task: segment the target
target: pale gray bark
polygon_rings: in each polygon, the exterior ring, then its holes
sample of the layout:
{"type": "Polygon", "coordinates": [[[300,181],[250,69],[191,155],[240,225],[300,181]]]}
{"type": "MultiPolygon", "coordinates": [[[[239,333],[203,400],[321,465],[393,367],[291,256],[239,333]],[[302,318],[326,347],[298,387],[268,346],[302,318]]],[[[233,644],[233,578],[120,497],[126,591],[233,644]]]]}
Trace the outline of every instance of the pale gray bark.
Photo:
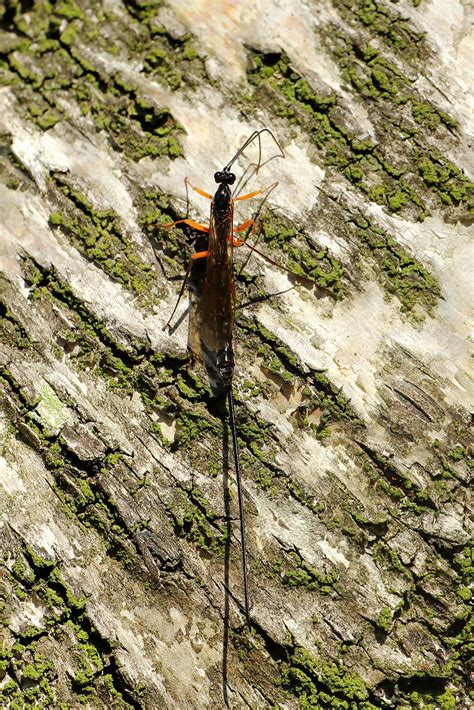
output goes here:
{"type": "MultiPolygon", "coordinates": [[[[58,4],[50,10],[4,4],[0,93],[1,431],[0,480],[4,669],[0,670],[0,691],[4,707],[468,708],[472,249],[463,174],[471,172],[467,3],[405,2],[172,3],[155,8],[129,2],[58,4]],[[235,393],[245,479],[252,631],[244,628],[237,505],[228,436],[202,364],[188,361],[186,297],[171,335],[162,331],[177,295],[176,278],[191,252],[187,235],[152,225],[177,219],[186,209],[183,178],[213,192],[213,171],[222,168],[253,129],[271,125],[287,154],[262,166],[254,186],[280,181],[261,213],[273,240],[260,246],[272,258],[292,266],[277,236],[299,229],[292,243],[328,272],[337,270],[317,287],[297,281],[254,255],[237,285],[240,303],[257,301],[238,312],[235,393]],[[353,140],[371,140],[404,177],[386,172],[386,202],[377,205],[375,169],[364,164],[367,189],[310,131],[321,115],[320,97],[336,95],[331,121],[346,127],[353,140]],[[258,63],[246,51],[286,54],[299,87],[291,117],[283,78],[259,80],[258,63]],[[336,54],[345,41],[354,47],[354,63],[372,77],[374,93],[365,95],[349,83],[344,53],[336,54]],[[439,150],[439,182],[428,180],[427,148],[439,150]],[[375,64],[362,49],[370,43],[381,55],[375,64]],[[396,102],[408,77],[410,102],[396,102]],[[305,101],[302,77],[319,98],[305,101]],[[398,32],[409,42],[402,51],[389,32],[398,32]],[[380,31],[383,18],[406,17],[380,31]],[[396,143],[390,117],[401,117],[396,143]],[[255,79],[249,84],[245,66],[257,66],[255,79]],[[409,185],[424,203],[406,200],[409,185]]],[[[191,216],[205,223],[208,201],[193,194],[191,216]]],[[[250,201],[238,207],[240,223],[254,214],[250,201]]]]}

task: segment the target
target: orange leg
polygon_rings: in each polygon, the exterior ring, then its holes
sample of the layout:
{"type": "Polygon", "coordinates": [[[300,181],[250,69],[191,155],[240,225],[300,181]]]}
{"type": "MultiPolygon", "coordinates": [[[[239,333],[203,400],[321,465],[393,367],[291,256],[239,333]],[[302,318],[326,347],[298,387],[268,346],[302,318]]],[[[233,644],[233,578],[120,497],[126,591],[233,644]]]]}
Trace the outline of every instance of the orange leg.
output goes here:
{"type": "MultiPolygon", "coordinates": [[[[268,262],[295,277],[301,279],[315,283],[314,280],[309,277],[303,276],[287,268],[271,258],[254,246],[248,243],[248,241],[232,237],[228,237],[232,242],[234,247],[240,247],[244,245],[252,251],[256,253],[268,262]]],[[[240,232],[252,226],[252,230],[249,236],[255,235],[256,229],[256,224],[254,220],[250,219],[233,229],[233,232],[240,232]]]]}
{"type": "MultiPolygon", "coordinates": [[[[253,219],[249,219],[240,225],[234,228],[232,232],[240,232],[245,230],[253,226],[250,236],[255,235],[256,228],[256,224],[253,219]]],[[[234,247],[239,247],[245,244],[246,242],[238,238],[230,237],[229,242],[231,238],[234,247]]]]}
{"type": "Polygon", "coordinates": [[[252,232],[255,232],[255,227],[256,227],[254,219],[250,219],[245,221],[245,222],[238,226],[233,229],[233,232],[240,232],[245,230],[251,226],[253,226],[253,228],[252,232]]]}
{"type": "Polygon", "coordinates": [[[185,179],[185,185],[190,187],[200,195],[212,200],[213,196],[210,194],[195,186],[191,183],[187,177],[185,179]]]}
{"type": "MultiPolygon", "coordinates": [[[[269,257],[254,246],[247,242],[249,241],[231,237],[232,241],[234,247],[240,247],[244,245],[252,251],[256,253],[270,263],[294,276],[300,276],[280,264],[269,257]]],[[[256,229],[256,224],[254,220],[250,219],[233,229],[233,232],[239,232],[243,231],[251,226],[253,227],[251,234],[249,236],[255,235],[256,229]]]]}
{"type": "Polygon", "coordinates": [[[278,184],[278,182],[275,182],[265,188],[234,198],[234,201],[240,201],[252,198],[261,194],[263,194],[272,191],[278,184]]]}
{"type": "Polygon", "coordinates": [[[165,228],[170,228],[180,223],[184,223],[193,228],[197,230],[205,232],[209,232],[209,228],[206,226],[198,223],[193,220],[189,219],[182,219],[174,222],[156,225],[165,228]]]}

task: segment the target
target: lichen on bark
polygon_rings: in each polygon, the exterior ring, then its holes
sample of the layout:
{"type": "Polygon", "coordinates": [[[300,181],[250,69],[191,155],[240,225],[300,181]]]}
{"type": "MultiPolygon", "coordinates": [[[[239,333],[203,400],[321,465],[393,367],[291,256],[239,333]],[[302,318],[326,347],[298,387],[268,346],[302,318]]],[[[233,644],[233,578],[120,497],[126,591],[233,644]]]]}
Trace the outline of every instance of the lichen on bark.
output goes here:
{"type": "MultiPolygon", "coordinates": [[[[326,3],[273,2],[191,6],[143,0],[20,3],[13,0],[0,5],[0,246],[0,380],[1,588],[0,704],[12,707],[182,708],[223,707],[347,708],[469,708],[472,554],[467,514],[471,473],[467,290],[468,228],[473,215],[463,70],[464,10],[459,2],[446,9],[456,30],[446,35],[437,18],[438,0],[331,0],[326,3]],[[226,414],[201,363],[188,354],[182,310],[171,337],[163,331],[196,233],[159,226],[180,219],[187,208],[203,222],[198,195],[185,202],[182,176],[210,191],[213,172],[223,166],[252,129],[270,125],[288,157],[263,164],[254,179],[279,185],[256,211],[258,248],[301,278],[237,253],[237,289],[235,405],[245,487],[252,610],[250,630],[243,626],[239,536],[226,414]]],[[[253,162],[252,153],[236,164],[240,173],[253,162]]]]}

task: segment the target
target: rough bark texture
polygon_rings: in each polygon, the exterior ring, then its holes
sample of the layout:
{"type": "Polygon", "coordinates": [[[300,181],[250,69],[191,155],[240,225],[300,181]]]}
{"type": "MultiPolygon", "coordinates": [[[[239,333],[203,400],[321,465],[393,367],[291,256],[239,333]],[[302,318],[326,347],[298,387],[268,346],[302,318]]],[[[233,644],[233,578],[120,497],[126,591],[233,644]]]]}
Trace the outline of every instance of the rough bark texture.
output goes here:
{"type": "MultiPolygon", "coordinates": [[[[469,245],[469,71],[468,3],[460,0],[323,0],[208,2],[130,0],[41,2],[10,0],[0,5],[1,401],[1,594],[0,698],[2,707],[181,708],[469,708],[470,585],[472,568],[469,521],[469,319],[472,302],[472,252],[469,245]],[[239,249],[235,394],[247,513],[252,629],[244,627],[236,496],[223,408],[214,396],[203,367],[187,355],[188,323],[183,302],[171,336],[163,331],[191,250],[189,232],[156,226],[179,218],[186,210],[183,177],[212,192],[214,171],[223,167],[254,128],[271,126],[287,154],[264,165],[250,188],[280,180],[259,214],[258,245],[272,258],[317,282],[301,282],[239,249]]],[[[208,203],[192,193],[190,216],[206,222],[208,203]]],[[[239,222],[255,214],[251,201],[240,204],[239,222]]],[[[255,149],[239,162],[239,176],[256,156],[255,149]]],[[[264,141],[265,160],[275,147],[264,141]]]]}

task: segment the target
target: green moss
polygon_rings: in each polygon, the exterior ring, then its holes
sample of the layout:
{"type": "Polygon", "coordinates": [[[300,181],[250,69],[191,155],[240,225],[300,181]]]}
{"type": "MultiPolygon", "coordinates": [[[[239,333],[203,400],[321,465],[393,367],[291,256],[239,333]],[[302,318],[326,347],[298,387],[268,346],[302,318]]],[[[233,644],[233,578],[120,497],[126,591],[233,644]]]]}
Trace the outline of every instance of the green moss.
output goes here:
{"type": "Polygon", "coordinates": [[[298,698],[301,708],[337,708],[341,710],[351,710],[356,707],[362,710],[376,710],[376,706],[372,705],[368,700],[369,694],[366,686],[361,678],[356,674],[349,671],[342,663],[326,662],[311,656],[303,647],[295,646],[291,651],[289,661],[281,664],[281,685],[298,698]]]}
{"type": "Polygon", "coordinates": [[[196,545],[201,551],[213,554],[218,553],[223,555],[225,544],[228,540],[228,531],[222,528],[220,522],[223,516],[211,510],[210,505],[198,487],[194,486],[189,487],[178,485],[182,492],[182,501],[179,507],[168,507],[168,512],[173,521],[175,531],[177,535],[186,539],[196,545]]]}
{"type": "Polygon", "coordinates": [[[33,570],[29,567],[27,567],[23,559],[19,558],[14,564],[11,571],[14,577],[20,582],[28,586],[30,586],[34,583],[35,579],[35,574],[33,570]]]}
{"type": "Polygon", "coordinates": [[[364,172],[360,164],[361,163],[351,163],[345,168],[344,173],[347,178],[352,182],[358,182],[364,178],[364,172]]]}
{"type": "Polygon", "coordinates": [[[290,349],[268,330],[263,326],[250,319],[241,318],[238,325],[243,334],[249,334],[257,335],[261,341],[261,345],[258,349],[258,354],[265,355],[272,354],[271,356],[279,359],[283,368],[295,373],[301,373],[302,369],[297,357],[292,353],[290,349]]]}
{"type": "Polygon", "coordinates": [[[13,177],[8,177],[5,182],[6,187],[11,190],[15,190],[19,189],[20,185],[20,180],[16,177],[11,176],[13,177]]]}
{"type": "Polygon", "coordinates": [[[60,38],[61,43],[65,45],[72,45],[74,42],[78,33],[79,29],[77,26],[71,24],[67,26],[67,28],[61,33],[60,38]]]}
{"type": "MultiPolygon", "coordinates": [[[[424,202],[416,190],[405,183],[396,183],[406,168],[398,168],[382,156],[378,145],[368,140],[360,141],[346,126],[353,124],[349,115],[345,124],[341,120],[342,110],[335,95],[319,96],[309,86],[290,66],[288,59],[284,53],[263,54],[254,52],[251,56],[251,66],[248,73],[249,79],[257,88],[254,101],[263,101],[271,86],[272,92],[272,106],[277,114],[303,126],[309,137],[322,152],[325,163],[339,169],[356,187],[373,196],[376,189],[380,190],[379,200],[395,212],[403,207],[416,207],[420,215],[425,214],[424,202]]],[[[397,93],[400,84],[405,85],[407,81],[396,68],[375,53],[371,55],[371,82],[378,94],[392,96],[397,93]]],[[[344,57],[345,53],[341,48],[340,57],[344,57]]]]}
{"type": "Polygon", "coordinates": [[[45,37],[41,37],[38,41],[36,46],[36,50],[38,53],[40,55],[51,52],[53,52],[59,49],[60,45],[59,40],[45,37]]]}
{"type": "MultiPolygon", "coordinates": [[[[91,312],[81,300],[77,297],[69,286],[58,278],[55,270],[42,268],[36,265],[34,273],[25,273],[25,278],[31,285],[31,292],[30,297],[34,300],[41,297],[52,298],[68,307],[77,320],[77,324],[81,329],[81,339],[83,346],[87,349],[88,339],[93,338],[103,343],[126,360],[130,360],[130,355],[118,342],[114,340],[106,328],[91,312]]],[[[96,348],[98,343],[94,342],[89,347],[96,348]]]]}
{"type": "MultiPolygon", "coordinates": [[[[288,57],[283,53],[262,54],[254,51],[251,55],[251,64],[248,74],[249,81],[258,88],[270,86],[276,90],[279,96],[273,104],[277,114],[284,115],[292,121],[304,124],[308,130],[310,139],[314,141],[319,148],[325,149],[328,163],[333,164],[335,156],[339,154],[338,147],[346,151],[348,134],[331,116],[331,111],[337,104],[336,94],[321,95],[314,92],[306,81],[291,69],[288,57]]],[[[340,160],[346,159],[340,154],[340,160]]]]}
{"type": "Polygon", "coordinates": [[[177,381],[177,386],[180,392],[186,399],[193,400],[199,400],[200,396],[198,392],[187,384],[186,383],[181,375],[179,375],[177,381]]]}
{"type": "Polygon", "coordinates": [[[437,696],[436,697],[436,702],[439,706],[441,710],[455,710],[458,706],[458,699],[455,692],[449,688],[443,693],[437,696]]]}
{"type": "Polygon", "coordinates": [[[93,688],[91,684],[94,678],[94,673],[93,669],[86,669],[77,671],[74,676],[72,682],[74,688],[79,689],[84,693],[93,693],[93,688]]]}
{"type": "Polygon", "coordinates": [[[343,266],[326,248],[318,247],[308,235],[289,220],[279,215],[266,213],[259,222],[259,226],[264,239],[270,246],[286,259],[285,266],[301,276],[306,276],[315,281],[317,285],[330,291],[336,295],[342,290],[343,266]]]}
{"type": "Polygon", "coordinates": [[[463,460],[466,456],[466,451],[464,447],[460,445],[457,445],[453,450],[449,452],[448,456],[455,462],[463,460]]]}
{"type": "Polygon", "coordinates": [[[374,0],[334,0],[335,4],[345,20],[354,27],[361,26],[369,30],[370,34],[389,45],[392,49],[403,50],[404,54],[409,61],[418,62],[428,56],[428,51],[424,39],[424,34],[416,31],[411,25],[409,20],[394,9],[374,0]]]}
{"type": "Polygon", "coordinates": [[[446,113],[420,96],[408,75],[420,70],[420,53],[426,58],[427,52],[422,37],[414,32],[405,18],[391,12],[381,4],[357,0],[335,0],[341,13],[359,35],[349,34],[335,26],[321,37],[339,65],[344,78],[366,102],[369,115],[380,142],[370,148],[370,154],[360,155],[356,172],[345,169],[345,175],[375,201],[393,211],[409,210],[422,220],[427,214],[427,198],[442,205],[465,207],[469,211],[469,200],[472,193],[472,184],[455,165],[442,158],[432,158],[432,139],[434,131],[439,140],[445,139],[447,130],[452,136],[458,128],[457,122],[446,113]],[[395,65],[385,58],[385,43],[402,50],[402,60],[395,65]],[[399,156],[400,167],[395,166],[380,156],[380,147],[392,156],[399,156]],[[366,41],[366,27],[376,36],[377,48],[366,41]],[[408,73],[404,70],[403,63],[413,61],[414,66],[408,73]],[[403,178],[403,174],[410,177],[410,186],[403,178]],[[367,14],[366,10],[370,3],[372,8],[367,14]]]}
{"type": "Polygon", "coordinates": [[[436,505],[431,498],[430,494],[401,473],[393,464],[387,456],[382,455],[366,446],[361,444],[361,448],[368,454],[369,460],[365,460],[361,467],[369,476],[381,488],[395,501],[399,502],[402,508],[410,510],[416,513],[422,513],[423,511],[436,509],[436,505]]]}
{"type": "Polygon", "coordinates": [[[449,117],[446,113],[427,103],[420,101],[413,100],[411,103],[411,112],[415,122],[424,126],[431,131],[435,131],[441,123],[450,129],[454,130],[458,128],[457,122],[449,117]]]}
{"type": "Polygon", "coordinates": [[[55,182],[62,194],[69,198],[68,212],[53,212],[50,216],[50,224],[61,229],[81,252],[113,278],[142,297],[142,301],[151,302],[152,286],[154,282],[153,265],[139,256],[134,243],[123,234],[118,216],[113,210],[102,211],[94,210],[89,200],[83,195],[69,186],[64,180],[57,176],[55,182]]]}
{"type": "Polygon", "coordinates": [[[468,586],[474,578],[474,544],[470,543],[460,552],[455,555],[453,560],[455,568],[459,576],[464,582],[468,586]]]}
{"type": "MultiPolygon", "coordinates": [[[[74,515],[86,525],[90,525],[103,535],[110,553],[126,564],[133,566],[133,555],[134,545],[130,542],[128,530],[111,500],[105,498],[102,492],[98,495],[76,469],[77,482],[68,477],[74,469],[68,465],[68,476],[64,477],[64,460],[60,439],[52,442],[46,437],[44,441],[43,456],[48,466],[59,469],[59,481],[61,485],[55,485],[56,493],[65,501],[69,515],[74,515]],[[59,453],[50,454],[55,447],[59,453]]],[[[35,572],[39,570],[48,571],[50,584],[54,585],[55,593],[47,594],[49,605],[59,607],[59,613],[63,613],[61,597],[70,613],[82,613],[86,602],[85,598],[77,599],[70,591],[62,579],[54,562],[45,560],[28,547],[26,549],[28,560],[35,572]]],[[[118,461],[119,454],[111,454],[104,458],[103,472],[107,474],[114,461],[118,461]]],[[[38,436],[42,438],[42,432],[38,428],[38,436]]]]}
{"type": "Polygon", "coordinates": [[[29,348],[32,344],[32,338],[23,325],[21,321],[13,312],[6,301],[0,298],[0,341],[5,343],[10,342],[20,349],[29,348]]]}
{"type": "Polygon", "coordinates": [[[32,104],[28,108],[29,115],[30,115],[38,126],[44,130],[51,128],[59,122],[63,115],[54,109],[50,109],[43,107],[41,108],[36,105],[32,104]]]}
{"type": "MultiPolygon", "coordinates": [[[[325,374],[315,371],[305,372],[295,355],[275,336],[255,321],[241,317],[238,322],[238,328],[242,333],[253,358],[257,354],[262,360],[265,367],[281,376],[283,380],[291,383],[296,387],[304,384],[310,393],[300,408],[300,415],[303,425],[307,426],[321,439],[329,436],[331,432],[331,425],[341,419],[355,426],[363,424],[354,413],[349,402],[340,389],[334,387],[325,374]],[[309,421],[309,415],[316,409],[321,411],[319,424],[315,425],[309,421]]],[[[245,438],[244,430],[241,422],[239,426],[241,437],[245,438]]],[[[268,457],[264,455],[259,457],[264,463],[269,464],[268,457]]],[[[263,438],[261,445],[265,444],[263,438]]]]}
{"type": "Polygon", "coordinates": [[[273,473],[264,468],[261,468],[256,471],[255,476],[255,480],[258,486],[264,491],[269,491],[273,483],[273,473]]]}
{"type": "Polygon", "coordinates": [[[442,156],[439,151],[435,149],[428,150],[415,150],[414,154],[416,166],[426,186],[434,190],[438,195],[443,204],[452,205],[457,205],[472,198],[474,191],[474,184],[453,163],[442,156]]]}
{"type": "MultiPolygon", "coordinates": [[[[101,655],[98,650],[92,643],[84,642],[84,639],[88,639],[88,634],[82,630],[78,630],[77,637],[80,642],[78,648],[81,655],[79,659],[79,666],[74,675],[72,682],[73,688],[86,696],[94,692],[95,681],[102,675],[104,668],[104,663],[101,655]]],[[[118,694],[113,687],[112,682],[113,695],[117,696],[118,694]]],[[[105,685],[110,685],[110,682],[105,685]]]]}
{"type": "Polygon", "coordinates": [[[41,78],[36,74],[32,71],[27,68],[15,55],[11,54],[8,58],[9,64],[9,68],[17,74],[22,79],[26,82],[32,84],[33,87],[38,87],[41,83],[41,78]]]}
{"type": "MultiPolygon", "coordinates": [[[[18,695],[19,687],[17,683],[13,680],[9,680],[1,687],[0,694],[0,700],[5,701],[11,701],[13,695],[18,695]]],[[[14,710],[20,710],[20,706],[16,706],[18,707],[14,710]]]]}
{"type": "Polygon", "coordinates": [[[391,210],[395,212],[397,211],[409,203],[409,198],[406,192],[400,190],[395,192],[388,196],[387,201],[388,199],[388,204],[391,210]]]}
{"type": "Polygon", "coordinates": [[[86,603],[85,597],[81,597],[80,599],[76,598],[62,578],[58,568],[54,568],[49,575],[49,580],[60,588],[61,592],[65,599],[67,606],[74,611],[83,611],[85,607],[86,603]]]}
{"type": "MultiPolygon", "coordinates": [[[[178,426],[176,439],[173,446],[182,450],[189,450],[191,442],[210,436],[219,439],[222,431],[222,425],[220,420],[215,420],[209,416],[202,405],[196,404],[194,409],[184,408],[177,413],[176,418],[178,426]]],[[[186,399],[191,398],[191,401],[197,401],[197,396],[192,388],[184,384],[183,379],[178,385],[180,393],[186,397],[186,399]]]]}
{"type": "Polygon", "coordinates": [[[410,311],[417,305],[422,306],[429,311],[436,305],[441,294],[439,284],[426,268],[419,262],[388,233],[374,224],[364,217],[353,215],[355,226],[353,233],[359,239],[366,251],[374,260],[381,273],[383,280],[382,282],[389,292],[396,294],[404,311],[410,311]]]}
{"type": "Polygon", "coordinates": [[[388,75],[384,70],[375,68],[376,69],[372,69],[371,76],[373,82],[376,87],[380,91],[384,93],[395,94],[397,93],[397,85],[391,81],[388,75]]]}
{"type": "Polygon", "coordinates": [[[464,586],[462,586],[457,588],[457,594],[464,602],[469,603],[471,599],[472,595],[472,591],[471,591],[470,587],[464,586]]]}
{"type": "Polygon", "coordinates": [[[274,451],[270,444],[271,425],[261,417],[240,406],[240,402],[236,402],[238,429],[237,433],[239,446],[243,453],[242,461],[244,468],[250,473],[262,464],[270,471],[276,472],[278,469],[274,464],[274,451]]]}
{"type": "Polygon", "coordinates": [[[297,551],[290,551],[285,557],[277,560],[273,567],[274,571],[278,576],[284,585],[290,587],[303,587],[313,591],[318,591],[324,594],[328,594],[332,592],[337,592],[337,583],[339,576],[335,571],[325,574],[319,572],[305,561],[297,551]]]}
{"type": "MultiPolygon", "coordinates": [[[[19,91],[27,93],[34,107],[29,115],[41,129],[47,130],[64,116],[62,90],[67,89],[69,99],[75,97],[83,111],[93,117],[98,130],[107,130],[114,148],[122,151],[133,160],[140,160],[143,156],[157,157],[166,156],[173,158],[183,153],[178,141],[180,129],[167,107],[159,107],[140,96],[135,86],[126,91],[120,79],[96,67],[93,59],[88,61],[79,52],[77,38],[81,37],[81,42],[94,41],[94,49],[108,44],[108,38],[98,31],[99,15],[85,12],[73,2],[62,2],[53,6],[37,4],[23,15],[19,12],[15,14],[14,22],[21,32],[29,37],[30,42],[16,44],[5,54],[8,70],[18,78],[19,91]]],[[[169,52],[170,44],[165,34],[161,40],[149,34],[148,43],[155,48],[159,43],[165,48],[170,84],[172,75],[179,75],[178,64],[186,65],[193,75],[202,75],[204,65],[197,55],[193,55],[190,36],[178,41],[185,56],[178,58],[173,51],[169,52]]],[[[120,33],[118,17],[114,16],[114,28],[120,33]]],[[[131,41],[137,35],[127,27],[128,37],[131,41]]]]}
{"type": "MultiPolygon", "coordinates": [[[[183,366],[187,359],[179,358],[175,361],[160,353],[156,353],[135,363],[124,350],[110,336],[105,328],[95,320],[77,297],[71,293],[67,286],[58,280],[52,271],[45,270],[38,276],[37,272],[27,278],[35,282],[34,290],[58,300],[54,303],[66,304],[77,318],[78,326],[93,337],[93,351],[104,350],[102,362],[109,372],[111,368],[123,378],[123,385],[142,393],[147,407],[154,409],[157,389],[153,383],[153,377],[163,386],[164,382],[177,382],[179,376],[179,385],[184,395],[194,400],[197,395],[205,400],[213,396],[208,387],[195,373],[185,371],[183,366]]],[[[92,525],[104,537],[112,554],[120,558],[123,563],[133,564],[133,549],[128,540],[129,535],[111,501],[105,501],[96,488],[91,486],[91,482],[76,474],[76,481],[68,480],[65,486],[61,475],[56,490],[66,503],[69,511],[87,525],[92,525]]],[[[197,411],[187,412],[183,410],[176,416],[181,426],[175,446],[184,446],[184,442],[212,432],[219,441],[222,434],[220,418],[214,421],[203,413],[199,415],[197,411]]],[[[182,526],[183,532],[200,543],[203,548],[207,545],[206,536],[198,529],[206,523],[200,516],[184,511],[182,526]]],[[[60,463],[64,455],[63,446],[59,439],[48,443],[44,454],[50,460],[51,456],[60,463]]],[[[112,466],[119,465],[121,458],[120,451],[109,454],[101,463],[106,474],[112,466]]],[[[68,606],[81,608],[85,600],[80,600],[78,606],[72,598],[67,601],[68,606]]],[[[169,401],[160,397],[159,407],[169,406],[169,401]]]]}
{"type": "Polygon", "coordinates": [[[55,5],[54,10],[56,14],[69,20],[79,19],[84,20],[85,18],[84,13],[76,3],[71,0],[66,0],[60,2],[55,5]]]}
{"type": "Polygon", "coordinates": [[[26,679],[34,681],[39,681],[44,676],[48,674],[53,668],[53,663],[40,654],[35,652],[34,657],[34,663],[30,663],[23,667],[22,672],[22,679],[26,679]]]}
{"type": "Polygon", "coordinates": [[[392,612],[390,608],[385,605],[380,611],[376,622],[378,627],[387,633],[389,633],[391,629],[393,621],[392,612]]]}
{"type": "Polygon", "coordinates": [[[19,631],[18,637],[23,644],[28,644],[34,639],[36,639],[41,636],[45,633],[45,629],[41,627],[33,626],[29,626],[19,631]]]}
{"type": "Polygon", "coordinates": [[[56,564],[54,560],[49,560],[43,557],[34,551],[30,546],[26,546],[26,550],[30,564],[32,565],[33,569],[42,570],[50,570],[54,568],[56,564]]]}

